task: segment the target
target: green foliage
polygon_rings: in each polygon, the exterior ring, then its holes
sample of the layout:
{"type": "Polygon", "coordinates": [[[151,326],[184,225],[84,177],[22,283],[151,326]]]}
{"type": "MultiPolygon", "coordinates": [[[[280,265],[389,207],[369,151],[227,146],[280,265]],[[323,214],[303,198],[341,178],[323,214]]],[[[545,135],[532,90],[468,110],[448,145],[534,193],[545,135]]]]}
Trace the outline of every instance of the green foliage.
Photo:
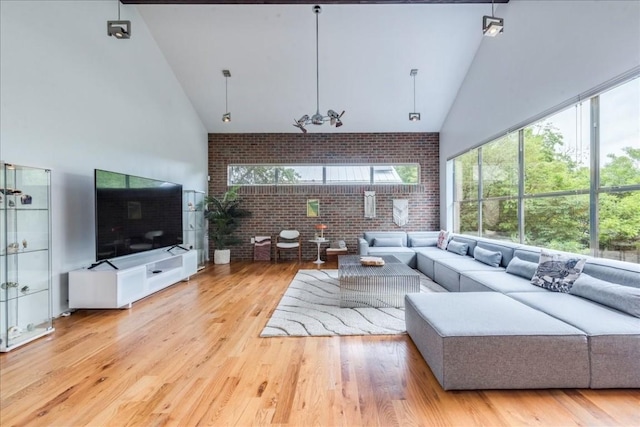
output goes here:
{"type": "MultiPolygon", "coordinates": [[[[548,124],[524,128],[524,191],[527,196],[564,191],[588,191],[590,187],[590,171],[587,153],[578,153],[566,147],[561,133],[548,124]]],[[[590,245],[589,206],[589,194],[565,196],[526,197],[525,202],[525,240],[527,244],[580,253],[587,253],[590,245]]],[[[599,239],[601,247],[607,248],[623,242],[640,246],[640,190],[599,194],[599,239]]],[[[518,171],[517,142],[515,138],[505,137],[482,147],[482,170],[483,198],[517,196],[518,171]]],[[[475,235],[478,229],[477,208],[478,175],[477,171],[478,149],[457,157],[455,161],[457,200],[469,200],[459,204],[460,231],[475,235]]],[[[600,173],[602,187],[621,187],[640,184],[640,148],[627,147],[623,151],[624,155],[609,154],[602,162],[600,173]]],[[[517,199],[485,200],[483,204],[483,233],[489,237],[518,239],[517,199]]]]}
{"type": "Polygon", "coordinates": [[[215,248],[221,250],[240,243],[240,239],[232,235],[239,226],[242,219],[251,216],[251,212],[241,208],[240,207],[241,200],[237,192],[239,187],[231,187],[221,198],[210,196],[206,197],[204,201],[205,211],[205,217],[209,222],[209,238],[213,241],[215,248]]]}
{"type": "Polygon", "coordinates": [[[408,165],[401,165],[399,166],[394,166],[396,171],[402,180],[403,183],[408,184],[413,184],[418,183],[418,169],[416,166],[408,165]]]}

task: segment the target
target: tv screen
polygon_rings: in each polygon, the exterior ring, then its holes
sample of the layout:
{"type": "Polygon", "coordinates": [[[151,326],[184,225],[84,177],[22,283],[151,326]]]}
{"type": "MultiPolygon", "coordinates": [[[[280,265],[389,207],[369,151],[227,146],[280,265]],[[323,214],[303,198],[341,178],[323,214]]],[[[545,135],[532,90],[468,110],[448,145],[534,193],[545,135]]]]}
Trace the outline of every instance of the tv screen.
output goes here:
{"type": "Polygon", "coordinates": [[[118,257],[164,247],[182,244],[182,186],[178,184],[96,169],[95,174],[96,253],[96,261],[118,257]]]}

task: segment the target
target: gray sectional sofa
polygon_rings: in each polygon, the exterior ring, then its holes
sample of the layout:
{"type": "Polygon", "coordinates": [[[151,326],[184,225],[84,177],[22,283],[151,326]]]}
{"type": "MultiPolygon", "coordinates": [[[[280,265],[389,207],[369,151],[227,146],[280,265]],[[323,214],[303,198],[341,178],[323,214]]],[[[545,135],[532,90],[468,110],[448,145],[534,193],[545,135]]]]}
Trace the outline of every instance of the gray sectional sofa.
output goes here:
{"type": "Polygon", "coordinates": [[[360,255],[393,255],[420,271],[447,289],[450,293],[408,294],[405,298],[405,314],[407,331],[444,389],[601,388],[640,388],[640,265],[584,256],[587,260],[581,274],[569,293],[553,292],[530,283],[540,259],[540,248],[487,239],[456,235],[451,238],[454,250],[465,250],[463,255],[436,247],[438,232],[367,232],[359,241],[360,255]],[[482,255],[491,254],[494,265],[488,265],[482,255]]]}

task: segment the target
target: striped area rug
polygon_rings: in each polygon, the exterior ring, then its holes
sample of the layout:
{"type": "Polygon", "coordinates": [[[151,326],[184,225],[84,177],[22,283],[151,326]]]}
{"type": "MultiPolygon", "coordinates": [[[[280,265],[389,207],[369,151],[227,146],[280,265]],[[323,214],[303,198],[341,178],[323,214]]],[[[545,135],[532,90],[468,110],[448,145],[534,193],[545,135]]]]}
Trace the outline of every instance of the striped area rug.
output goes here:
{"type": "MultiPolygon", "coordinates": [[[[275,311],[260,335],[262,337],[287,336],[323,336],[346,335],[389,335],[405,333],[404,310],[400,308],[340,308],[338,270],[299,270],[286,291],[275,311]]],[[[422,274],[421,279],[421,292],[442,292],[446,290],[422,274]]]]}

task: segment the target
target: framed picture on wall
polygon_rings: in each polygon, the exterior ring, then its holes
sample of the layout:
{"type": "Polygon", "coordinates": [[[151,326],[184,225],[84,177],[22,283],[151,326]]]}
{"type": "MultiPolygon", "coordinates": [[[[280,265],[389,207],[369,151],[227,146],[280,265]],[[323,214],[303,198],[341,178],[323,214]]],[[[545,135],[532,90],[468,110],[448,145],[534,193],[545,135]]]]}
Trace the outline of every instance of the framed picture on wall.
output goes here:
{"type": "Polygon", "coordinates": [[[310,217],[318,217],[319,215],[319,200],[317,199],[308,199],[307,202],[307,216],[310,217]]]}

